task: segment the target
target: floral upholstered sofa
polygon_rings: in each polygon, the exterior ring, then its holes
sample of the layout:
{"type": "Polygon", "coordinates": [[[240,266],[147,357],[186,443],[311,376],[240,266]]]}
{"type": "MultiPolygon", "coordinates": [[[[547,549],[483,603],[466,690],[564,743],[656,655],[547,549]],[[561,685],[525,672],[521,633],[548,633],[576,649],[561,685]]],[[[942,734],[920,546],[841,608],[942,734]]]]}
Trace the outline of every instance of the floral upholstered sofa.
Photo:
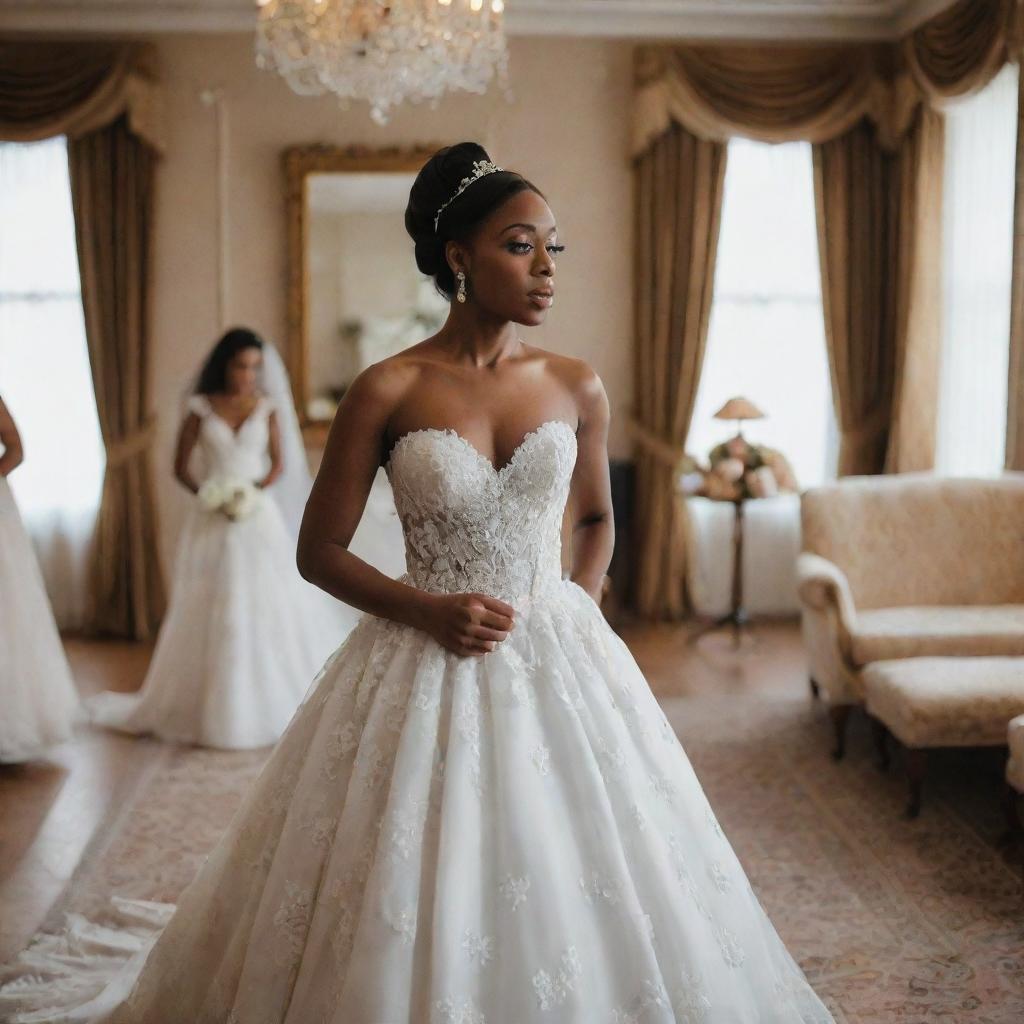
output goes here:
{"type": "Polygon", "coordinates": [[[871,663],[908,658],[937,657],[1024,656],[1024,473],[1008,473],[993,479],[952,479],[920,474],[847,478],[806,492],[801,500],[802,548],[797,569],[803,633],[809,660],[812,688],[827,697],[836,733],[835,757],[842,757],[846,723],[850,709],[865,703],[864,668],[871,663]]]}

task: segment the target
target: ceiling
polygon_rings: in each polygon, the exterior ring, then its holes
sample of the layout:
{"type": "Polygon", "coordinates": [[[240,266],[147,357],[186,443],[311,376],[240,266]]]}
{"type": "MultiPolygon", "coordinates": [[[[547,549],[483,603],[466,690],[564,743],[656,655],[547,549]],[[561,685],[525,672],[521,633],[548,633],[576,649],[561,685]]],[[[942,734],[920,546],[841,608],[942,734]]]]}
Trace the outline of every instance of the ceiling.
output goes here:
{"type": "MultiPolygon", "coordinates": [[[[546,35],[644,39],[675,38],[700,39],[890,39],[902,35],[954,1],[950,0],[506,0],[506,26],[511,35],[546,35]]],[[[245,32],[252,28],[255,18],[254,0],[0,0],[0,30],[39,32],[118,34],[177,32],[245,32]]]]}

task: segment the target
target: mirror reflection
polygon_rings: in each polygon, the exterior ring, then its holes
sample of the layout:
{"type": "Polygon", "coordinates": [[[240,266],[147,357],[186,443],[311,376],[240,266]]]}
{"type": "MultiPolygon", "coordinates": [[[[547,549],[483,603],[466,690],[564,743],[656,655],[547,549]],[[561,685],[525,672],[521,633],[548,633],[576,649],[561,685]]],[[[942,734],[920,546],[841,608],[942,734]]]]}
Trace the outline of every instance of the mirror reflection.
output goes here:
{"type": "Polygon", "coordinates": [[[417,270],[411,255],[412,244],[404,228],[404,213],[415,172],[312,173],[306,180],[307,349],[306,414],[310,421],[330,420],[345,389],[362,369],[432,334],[443,324],[449,303],[435,291],[432,281],[417,270]]]}

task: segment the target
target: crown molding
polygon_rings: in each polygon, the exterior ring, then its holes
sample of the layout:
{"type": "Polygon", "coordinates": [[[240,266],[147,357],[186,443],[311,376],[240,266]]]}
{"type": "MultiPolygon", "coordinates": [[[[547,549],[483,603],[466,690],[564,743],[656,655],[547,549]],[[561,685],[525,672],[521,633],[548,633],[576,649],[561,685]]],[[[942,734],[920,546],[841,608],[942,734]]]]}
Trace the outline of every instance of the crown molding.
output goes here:
{"type": "MultiPolygon", "coordinates": [[[[644,39],[788,40],[795,39],[846,41],[895,39],[951,4],[954,0],[507,0],[506,24],[509,35],[644,39]]],[[[145,35],[169,33],[244,33],[252,30],[255,20],[253,0],[0,0],[0,31],[33,33],[145,35]]]]}

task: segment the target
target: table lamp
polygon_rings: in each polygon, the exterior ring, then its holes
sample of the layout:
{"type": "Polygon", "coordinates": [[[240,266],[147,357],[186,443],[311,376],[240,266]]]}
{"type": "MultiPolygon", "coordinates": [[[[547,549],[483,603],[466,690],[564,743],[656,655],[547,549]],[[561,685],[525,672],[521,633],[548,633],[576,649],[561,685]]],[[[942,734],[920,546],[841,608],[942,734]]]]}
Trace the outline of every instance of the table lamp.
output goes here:
{"type": "Polygon", "coordinates": [[[737,424],[737,437],[742,438],[742,424],[744,420],[765,418],[765,414],[749,400],[740,396],[730,398],[714,415],[713,418],[724,420],[735,420],[737,424]]]}

